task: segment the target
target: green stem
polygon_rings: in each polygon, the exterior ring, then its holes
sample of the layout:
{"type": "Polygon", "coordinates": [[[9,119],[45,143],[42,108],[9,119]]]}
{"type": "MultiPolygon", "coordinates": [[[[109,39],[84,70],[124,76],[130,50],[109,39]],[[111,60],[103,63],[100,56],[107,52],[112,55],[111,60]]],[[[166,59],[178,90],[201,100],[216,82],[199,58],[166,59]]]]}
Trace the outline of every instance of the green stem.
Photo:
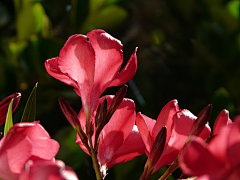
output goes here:
{"type": "Polygon", "coordinates": [[[151,176],[153,169],[152,167],[152,170],[149,170],[149,168],[147,165],[144,169],[144,170],[139,180],[149,180],[150,176],[151,176]]]}
{"type": "Polygon", "coordinates": [[[91,151],[91,156],[95,172],[97,180],[103,180],[102,175],[101,177],[101,173],[100,171],[98,162],[97,158],[97,154],[93,147],[91,138],[89,138],[90,149],[91,151]]]}
{"type": "Polygon", "coordinates": [[[158,180],[166,180],[172,173],[173,172],[178,168],[178,158],[175,159],[175,160],[169,167],[165,172],[158,180]]]}

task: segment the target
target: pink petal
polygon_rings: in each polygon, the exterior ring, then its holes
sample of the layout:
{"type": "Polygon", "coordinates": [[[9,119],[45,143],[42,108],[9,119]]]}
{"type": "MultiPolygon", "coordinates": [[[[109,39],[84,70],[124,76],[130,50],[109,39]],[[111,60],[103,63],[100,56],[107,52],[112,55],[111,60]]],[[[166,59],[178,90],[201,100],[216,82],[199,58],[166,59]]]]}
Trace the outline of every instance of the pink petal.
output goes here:
{"type": "MultiPolygon", "coordinates": [[[[171,137],[168,143],[167,142],[163,152],[155,167],[153,172],[155,172],[163,166],[169,165],[170,164],[177,158],[178,154],[184,145],[187,140],[189,134],[193,124],[197,117],[192,114],[189,110],[179,110],[173,117],[173,125],[171,137]]],[[[210,129],[208,125],[207,124],[199,136],[205,140],[206,139],[210,136],[210,129]]]]}
{"type": "MultiPolygon", "coordinates": [[[[122,103],[120,105],[113,115],[108,124],[106,124],[102,131],[98,150],[99,150],[98,155],[99,160],[102,165],[107,164],[110,162],[114,154],[122,145],[132,130],[135,123],[136,114],[135,111],[135,105],[133,101],[129,99],[123,99],[122,103]]],[[[113,98],[113,96],[107,96],[108,105],[109,104],[110,104],[113,98]]]]}
{"type": "MultiPolygon", "coordinates": [[[[181,110],[176,113],[173,117],[174,124],[171,138],[168,144],[168,145],[173,147],[176,149],[180,150],[182,148],[186,141],[188,137],[193,124],[197,117],[190,112],[191,111],[184,109],[186,110],[181,110]]],[[[210,129],[208,125],[205,125],[205,127],[199,136],[203,138],[204,140],[208,138],[210,135],[210,129]]]]}
{"type": "Polygon", "coordinates": [[[228,161],[227,156],[226,157],[227,152],[229,137],[229,133],[230,135],[231,130],[230,126],[224,126],[226,127],[222,127],[220,131],[210,142],[208,146],[209,151],[217,158],[220,162],[225,163],[228,161]]]}
{"type": "Polygon", "coordinates": [[[76,134],[76,145],[77,143],[80,147],[86,154],[90,155],[87,149],[83,144],[78,134],[76,134]]]}
{"type": "Polygon", "coordinates": [[[187,139],[190,132],[192,126],[197,117],[193,115],[190,111],[186,110],[179,110],[173,117],[173,127],[171,137],[167,143],[166,141],[166,145],[164,150],[162,154],[154,168],[154,171],[152,172],[155,172],[163,166],[169,165],[170,164],[177,158],[178,154],[184,145],[187,139]]]}
{"type": "Polygon", "coordinates": [[[79,35],[75,34],[77,35],[72,35],[67,41],[64,46],[61,50],[59,54],[58,61],[58,67],[61,72],[66,75],[73,80],[78,84],[78,88],[76,89],[79,89],[82,100],[83,106],[84,109],[93,108],[93,106],[91,100],[91,92],[94,80],[95,64],[95,54],[93,49],[86,36],[82,35],[79,35]]]}
{"type": "Polygon", "coordinates": [[[162,108],[162,109],[157,119],[157,121],[154,128],[153,129],[153,134],[152,134],[154,138],[155,139],[157,135],[160,131],[163,126],[166,126],[167,128],[167,135],[166,142],[168,142],[170,138],[172,129],[173,120],[173,116],[179,109],[177,100],[173,100],[169,102],[162,108]]]}
{"type": "Polygon", "coordinates": [[[136,125],[134,125],[133,129],[127,138],[123,143],[121,147],[115,152],[108,167],[109,168],[115,165],[115,164],[127,162],[135,157],[140,155],[144,153],[145,149],[143,142],[139,133],[136,125]]]}
{"type": "Polygon", "coordinates": [[[215,121],[213,129],[213,133],[211,134],[215,135],[219,133],[221,128],[229,124],[231,124],[231,119],[229,117],[229,112],[226,110],[222,110],[221,113],[220,113],[215,121]]]}
{"type": "Polygon", "coordinates": [[[33,158],[35,157],[40,158],[46,160],[51,160],[55,157],[58,152],[59,148],[59,143],[56,141],[52,139],[38,139],[32,142],[33,146],[32,154],[33,158]]]}
{"type": "Polygon", "coordinates": [[[122,50],[122,46],[121,42],[102,30],[94,30],[87,34],[87,36],[95,52],[96,61],[95,63],[95,67],[94,86],[92,96],[93,99],[98,99],[100,96],[104,91],[110,84],[117,74],[122,64],[123,60],[122,50]]]}
{"type": "Polygon", "coordinates": [[[120,71],[109,86],[118,86],[128,82],[135,74],[137,69],[137,58],[136,53],[137,49],[136,47],[133,53],[127,63],[125,67],[120,71]]]}
{"type": "Polygon", "coordinates": [[[19,133],[9,133],[0,140],[2,141],[7,141],[4,143],[0,143],[4,146],[1,146],[0,155],[0,178],[5,179],[17,179],[16,175],[20,173],[25,163],[31,155],[32,145],[29,139],[25,136],[19,133]]]}
{"type": "Polygon", "coordinates": [[[34,140],[42,138],[50,138],[50,137],[48,133],[42,126],[42,125],[38,124],[40,123],[36,121],[35,122],[29,123],[18,123],[13,126],[13,127],[15,130],[15,131],[23,134],[27,136],[32,140],[34,140]]]}
{"type": "MultiPolygon", "coordinates": [[[[228,138],[228,142],[227,147],[228,145],[227,153],[227,157],[229,161],[230,161],[233,166],[238,166],[240,163],[240,157],[239,153],[240,145],[240,121],[235,121],[230,128],[231,128],[228,138]]],[[[223,133],[222,131],[221,133],[223,133]]]]}
{"type": "Polygon", "coordinates": [[[146,149],[146,155],[148,156],[151,150],[151,149],[153,142],[153,137],[151,135],[152,130],[156,123],[156,120],[154,120],[144,115],[139,112],[136,117],[136,124],[138,128],[146,149]]]}
{"type": "Polygon", "coordinates": [[[240,115],[238,115],[233,118],[233,122],[238,121],[240,121],[240,115]]]}
{"type": "Polygon", "coordinates": [[[64,180],[78,180],[76,173],[70,168],[65,166],[65,165],[62,161],[58,160],[54,161],[56,162],[50,161],[45,161],[31,162],[30,160],[24,172],[23,171],[20,177],[20,180],[64,180]]]}
{"type": "Polygon", "coordinates": [[[50,139],[50,137],[46,130],[37,122],[35,121],[36,122],[28,123],[18,123],[13,126],[11,130],[12,131],[13,130],[26,136],[30,139],[31,142],[33,147],[32,151],[32,155],[33,157],[37,157],[42,159],[49,160],[53,159],[56,155],[59,149],[59,143],[56,141],[52,139],[50,139]]]}
{"type": "Polygon", "coordinates": [[[221,163],[219,163],[217,159],[211,154],[207,148],[207,144],[201,139],[200,138],[190,140],[183,150],[179,158],[179,165],[185,174],[189,175],[198,176],[206,174],[211,174],[220,171],[223,166],[221,163]]]}
{"type": "Polygon", "coordinates": [[[83,109],[81,109],[78,115],[78,118],[80,122],[81,126],[84,131],[86,131],[86,117],[84,112],[83,109]]]}
{"type": "Polygon", "coordinates": [[[221,180],[239,180],[240,178],[240,170],[239,166],[235,166],[237,167],[234,167],[232,171],[229,173],[228,173],[227,177],[226,177],[223,179],[221,180]]]}
{"type": "Polygon", "coordinates": [[[47,71],[51,76],[65,83],[74,87],[74,88],[78,88],[77,82],[70,77],[60,71],[58,67],[58,57],[57,57],[55,58],[54,58],[46,60],[44,64],[47,71]]]}

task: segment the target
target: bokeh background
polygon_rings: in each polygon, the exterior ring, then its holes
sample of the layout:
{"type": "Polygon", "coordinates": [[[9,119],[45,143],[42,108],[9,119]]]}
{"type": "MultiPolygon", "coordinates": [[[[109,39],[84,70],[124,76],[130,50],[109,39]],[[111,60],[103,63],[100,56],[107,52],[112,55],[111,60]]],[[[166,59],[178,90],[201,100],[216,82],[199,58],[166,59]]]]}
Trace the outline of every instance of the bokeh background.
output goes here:
{"type": "MultiPolygon", "coordinates": [[[[213,109],[210,123],[212,127],[215,119],[222,109],[228,109],[231,119],[240,113],[240,43],[239,14],[240,4],[239,0],[113,0],[0,0],[0,100],[15,92],[21,92],[22,96],[19,106],[14,114],[14,122],[19,122],[28,97],[34,85],[38,82],[37,99],[37,118],[50,134],[54,138],[58,140],[61,146],[57,158],[62,160],[74,169],[81,180],[95,179],[90,157],[84,153],[75,143],[75,133],[61,112],[58,103],[58,97],[64,97],[77,112],[81,109],[81,100],[70,87],[48,75],[44,67],[44,61],[57,56],[60,50],[69,36],[76,33],[85,34],[94,29],[103,29],[123,42],[124,65],[128,60],[135,47],[139,47],[137,54],[138,58],[138,70],[133,79],[128,83],[129,87],[126,96],[134,100],[136,104],[136,112],[140,111],[151,118],[156,119],[162,107],[172,99],[178,99],[180,109],[188,109],[196,115],[208,104],[212,103],[213,109]]],[[[129,162],[117,165],[109,170],[106,180],[115,179],[139,179],[147,157],[142,155],[129,162]]],[[[108,88],[104,94],[115,94],[119,87],[108,88]]],[[[152,176],[152,180],[159,178],[165,168],[162,168],[152,176]]],[[[177,171],[168,179],[176,179],[181,172],[177,171]]]]}

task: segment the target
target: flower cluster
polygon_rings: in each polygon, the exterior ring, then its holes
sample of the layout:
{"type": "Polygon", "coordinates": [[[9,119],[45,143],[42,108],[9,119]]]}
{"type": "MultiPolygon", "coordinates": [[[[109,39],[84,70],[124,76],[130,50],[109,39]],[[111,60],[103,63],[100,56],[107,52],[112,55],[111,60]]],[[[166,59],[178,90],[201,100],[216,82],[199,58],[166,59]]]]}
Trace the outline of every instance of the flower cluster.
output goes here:
{"type": "MultiPolygon", "coordinates": [[[[61,96],[58,102],[63,113],[76,132],[76,144],[87,154],[91,156],[97,180],[101,180],[105,178],[108,169],[119,163],[123,163],[145,153],[148,157],[140,180],[148,180],[152,173],[156,172],[163,166],[169,165],[169,169],[164,173],[160,180],[166,179],[179,166],[183,173],[181,178],[190,178],[205,180],[231,180],[240,178],[239,170],[240,160],[238,154],[240,146],[240,121],[238,116],[232,123],[226,110],[222,111],[216,119],[211,136],[211,130],[208,123],[213,105],[208,105],[196,116],[186,109],[179,109],[178,100],[172,100],[163,107],[156,120],[136,111],[134,101],[125,97],[127,90],[126,84],[114,95],[100,96],[108,87],[124,85],[136,74],[137,64],[136,48],[124,68],[120,71],[123,61],[123,55],[121,42],[102,30],[94,30],[86,35],[74,35],[69,38],[60,52],[58,57],[45,61],[45,66],[48,73],[55,78],[73,87],[75,92],[81,97],[82,109],[77,114],[61,96]]],[[[77,174],[60,160],[54,160],[59,148],[59,143],[52,139],[37,120],[32,122],[23,122],[13,125],[0,141],[0,178],[8,180],[49,180],[77,180],[77,174]]],[[[8,112],[14,111],[20,99],[20,93],[15,93],[0,102],[0,124],[4,123],[8,112]],[[8,109],[12,104],[12,111],[8,109]]]]}
{"type": "MultiPolygon", "coordinates": [[[[59,99],[60,106],[64,114],[77,133],[76,142],[82,150],[92,157],[94,167],[97,179],[104,179],[107,170],[116,164],[125,162],[139,155],[145,153],[148,157],[143,173],[140,179],[149,179],[150,175],[155,172],[163,166],[170,165],[170,173],[180,165],[185,175],[199,176],[197,169],[202,172],[198,165],[192,166],[193,163],[202,164],[195,161],[208,158],[192,159],[192,155],[188,151],[195,148],[195,143],[204,143],[211,140],[209,146],[220,138],[222,133],[222,128],[231,122],[225,110],[218,117],[215,124],[212,137],[210,138],[211,129],[208,124],[211,112],[211,105],[206,106],[197,116],[193,115],[188,109],[181,110],[179,109],[177,100],[172,100],[164,106],[156,120],[135,112],[135,106],[133,101],[124,97],[126,92],[126,87],[121,88],[115,96],[109,96],[100,97],[107,87],[122,85],[132,78],[136,71],[137,65],[136,48],[125,67],[120,71],[123,59],[121,42],[102,30],[94,30],[86,35],[74,35],[69,38],[60,52],[58,57],[46,61],[45,64],[46,69],[51,76],[73,87],[75,91],[81,98],[83,107],[78,114],[75,112],[63,98],[59,99]],[[193,171],[191,167],[195,168],[193,171]]],[[[198,157],[201,149],[194,154],[198,157]]]]}
{"type": "MultiPolygon", "coordinates": [[[[6,180],[72,180],[76,180],[78,179],[74,171],[70,168],[65,166],[64,162],[54,159],[59,149],[59,143],[51,138],[47,132],[39,123],[39,121],[35,121],[33,122],[23,122],[15,124],[10,128],[8,132],[0,141],[0,178],[6,180]],[[68,177],[65,176],[69,173],[68,177]]],[[[13,110],[15,110],[21,97],[21,93],[16,93],[9,96],[0,102],[0,112],[2,117],[6,117],[8,110],[7,110],[10,103],[12,99],[13,110]]]]}

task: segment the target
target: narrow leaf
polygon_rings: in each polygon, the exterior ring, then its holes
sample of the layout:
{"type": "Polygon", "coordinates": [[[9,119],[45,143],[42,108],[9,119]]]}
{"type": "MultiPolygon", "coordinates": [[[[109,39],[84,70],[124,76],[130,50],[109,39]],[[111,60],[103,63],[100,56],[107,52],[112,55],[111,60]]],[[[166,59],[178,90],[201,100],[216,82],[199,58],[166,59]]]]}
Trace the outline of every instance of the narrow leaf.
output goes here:
{"type": "Polygon", "coordinates": [[[13,97],[9,105],[6,119],[4,131],[4,136],[8,133],[9,129],[13,126],[12,113],[12,106],[14,98],[13,97]]]}
{"type": "Polygon", "coordinates": [[[27,103],[25,107],[24,112],[22,116],[21,122],[31,122],[35,121],[36,113],[36,92],[38,83],[37,82],[33,89],[28,99],[27,103]]]}

